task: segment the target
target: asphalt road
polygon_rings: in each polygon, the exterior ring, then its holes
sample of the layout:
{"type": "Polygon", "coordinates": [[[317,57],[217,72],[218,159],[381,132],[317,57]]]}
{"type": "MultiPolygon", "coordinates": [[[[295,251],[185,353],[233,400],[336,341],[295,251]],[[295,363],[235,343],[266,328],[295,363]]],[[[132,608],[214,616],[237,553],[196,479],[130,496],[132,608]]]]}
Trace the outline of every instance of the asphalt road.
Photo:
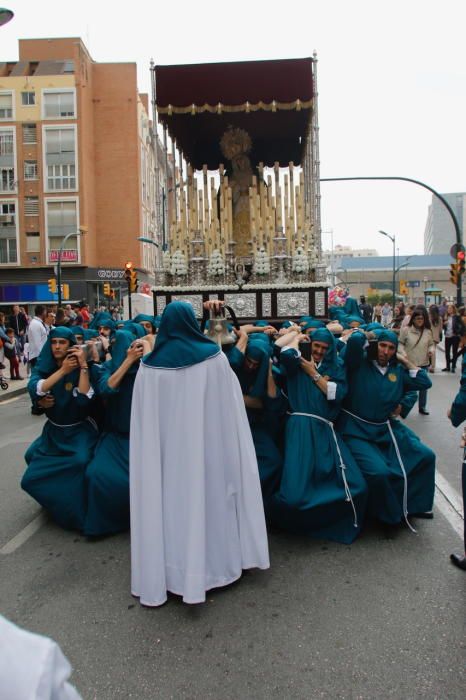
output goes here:
{"type": "MultiPolygon", "coordinates": [[[[330,698],[335,699],[463,699],[465,695],[465,575],[447,561],[451,550],[461,551],[461,537],[444,516],[444,504],[432,521],[416,521],[417,535],[402,526],[392,529],[367,529],[351,547],[270,533],[271,570],[246,574],[237,584],[210,594],[205,605],[185,606],[174,596],[160,609],[143,608],[130,594],[129,536],[125,534],[94,542],[47,523],[10,554],[0,554],[0,612],[19,625],[52,637],[58,642],[74,667],[72,680],[85,700],[142,699],[330,698]]],[[[30,416],[28,399],[24,396],[0,405],[1,476],[0,483],[0,550],[39,514],[40,509],[19,487],[24,451],[33,437],[39,433],[44,419],[30,416]]],[[[408,421],[437,452],[439,471],[450,486],[459,492],[459,430],[452,429],[444,414],[455,392],[460,375],[437,374],[429,398],[430,417],[419,416],[416,408],[408,421]]]]}

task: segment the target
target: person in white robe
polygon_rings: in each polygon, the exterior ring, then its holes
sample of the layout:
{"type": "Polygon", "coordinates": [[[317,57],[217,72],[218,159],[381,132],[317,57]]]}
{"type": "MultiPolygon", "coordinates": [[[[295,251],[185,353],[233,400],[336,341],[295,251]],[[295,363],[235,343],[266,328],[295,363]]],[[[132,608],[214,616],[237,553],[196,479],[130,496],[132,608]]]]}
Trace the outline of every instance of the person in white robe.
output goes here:
{"type": "Polygon", "coordinates": [[[7,700],[81,700],[81,696],[68,681],[72,671],[71,666],[56,642],[47,637],[30,632],[19,627],[0,615],[0,698],[7,700]]]}
{"type": "Polygon", "coordinates": [[[154,350],[143,359],[134,385],[130,433],[131,582],[132,592],[146,606],[160,606],[167,600],[167,591],[182,596],[184,602],[192,604],[204,602],[207,590],[227,585],[238,579],[246,568],[269,568],[268,544],[256,456],[239,383],[220,348],[200,332],[192,307],[185,302],[170,302],[164,311],[154,350]]]}

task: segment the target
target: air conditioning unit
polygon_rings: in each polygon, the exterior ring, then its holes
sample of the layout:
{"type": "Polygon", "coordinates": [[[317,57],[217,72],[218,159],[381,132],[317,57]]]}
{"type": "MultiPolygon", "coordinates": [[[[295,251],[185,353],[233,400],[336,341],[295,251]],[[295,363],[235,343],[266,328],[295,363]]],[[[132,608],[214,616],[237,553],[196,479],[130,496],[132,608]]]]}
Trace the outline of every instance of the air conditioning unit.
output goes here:
{"type": "Polygon", "coordinates": [[[6,225],[10,224],[14,224],[14,217],[13,215],[5,214],[0,214],[0,223],[6,225]]]}

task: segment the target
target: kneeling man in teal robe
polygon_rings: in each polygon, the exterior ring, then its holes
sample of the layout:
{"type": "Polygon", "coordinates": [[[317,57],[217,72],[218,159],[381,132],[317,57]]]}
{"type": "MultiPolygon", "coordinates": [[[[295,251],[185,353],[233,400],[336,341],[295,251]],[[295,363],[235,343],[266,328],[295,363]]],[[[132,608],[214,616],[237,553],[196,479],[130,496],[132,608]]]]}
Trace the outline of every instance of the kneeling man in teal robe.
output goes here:
{"type": "Polygon", "coordinates": [[[41,434],[30,446],[24,456],[28,466],[21,482],[22,488],[44,507],[58,524],[66,528],[83,530],[86,507],[85,480],[85,469],[92,458],[98,435],[96,427],[89,415],[93,393],[89,379],[89,369],[84,350],[75,345],[75,338],[70,328],[58,327],[51,331],[34,368],[28,387],[32,400],[44,408],[48,419],[41,434]]]}
{"type": "Polygon", "coordinates": [[[276,526],[321,539],[327,539],[348,544],[356,538],[363,523],[367,497],[367,485],[350,452],[333,426],[347,389],[344,366],[337,356],[335,340],[331,332],[324,328],[313,331],[310,336],[311,359],[307,360],[301,356],[300,343],[307,337],[292,331],[275,343],[283,346],[279,358],[281,368],[286,378],[286,391],[289,402],[289,415],[286,428],[284,464],[279,487],[267,513],[276,526]]]}
{"type": "Polygon", "coordinates": [[[349,386],[338,421],[337,426],[369,485],[368,514],[388,524],[396,524],[405,519],[408,523],[408,514],[429,517],[433,503],[435,480],[435,454],[405,425],[394,416],[402,411],[402,399],[411,391],[431,388],[431,382],[426,371],[416,367],[405,358],[397,355],[398,337],[391,331],[386,330],[378,333],[376,339],[368,343],[365,333],[355,332],[348,340],[344,356],[349,386]]]}
{"type": "MultiPolygon", "coordinates": [[[[117,329],[112,349],[112,359],[101,365],[93,365],[91,372],[92,383],[98,395],[106,400],[104,426],[92,460],[86,469],[87,509],[84,528],[84,534],[92,537],[112,534],[129,529],[130,521],[129,468],[129,434],[133,388],[140,359],[144,353],[144,346],[142,342],[136,343],[136,336],[128,331],[117,329]]],[[[144,332],[141,325],[141,338],[144,332]]]]}

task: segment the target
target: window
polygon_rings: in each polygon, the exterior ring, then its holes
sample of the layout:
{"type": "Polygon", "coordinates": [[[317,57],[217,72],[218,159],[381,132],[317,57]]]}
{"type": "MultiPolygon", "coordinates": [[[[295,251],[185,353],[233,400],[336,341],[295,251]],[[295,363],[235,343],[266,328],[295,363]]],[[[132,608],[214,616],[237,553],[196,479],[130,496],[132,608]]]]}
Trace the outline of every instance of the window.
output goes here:
{"type": "Polygon", "coordinates": [[[7,93],[0,93],[0,119],[11,120],[13,117],[13,96],[11,92],[7,93]]]}
{"type": "Polygon", "coordinates": [[[74,160],[75,144],[75,132],[73,128],[46,128],[46,152],[47,156],[64,156],[64,154],[72,154],[74,160]]]}
{"type": "Polygon", "coordinates": [[[21,95],[22,105],[25,106],[31,106],[35,105],[35,92],[22,92],[21,95]]]}
{"type": "Polygon", "coordinates": [[[13,155],[14,151],[13,152],[14,136],[13,131],[5,131],[0,133],[0,156],[13,155]]]}
{"type": "Polygon", "coordinates": [[[52,166],[48,166],[47,171],[47,190],[76,190],[75,165],[54,165],[52,166]]]}
{"type": "MultiPolygon", "coordinates": [[[[56,261],[56,254],[52,251],[58,251],[62,243],[64,238],[67,234],[77,232],[78,223],[77,212],[77,201],[65,201],[49,200],[47,203],[47,228],[49,252],[49,261],[56,261]]],[[[72,236],[66,241],[64,251],[68,251],[61,259],[68,262],[78,262],[78,243],[77,236],[72,236]]]]}
{"type": "Polygon", "coordinates": [[[23,124],[22,128],[23,130],[23,144],[30,144],[37,143],[37,133],[36,124],[23,124]]]}
{"type": "Polygon", "coordinates": [[[28,232],[26,235],[26,251],[31,253],[40,252],[40,232],[28,232]]]}
{"type": "Polygon", "coordinates": [[[76,201],[51,201],[49,200],[47,204],[47,229],[49,237],[63,237],[67,234],[77,230],[77,216],[76,201]]]}
{"type": "Polygon", "coordinates": [[[17,244],[16,237],[12,238],[3,238],[0,232],[0,264],[11,263],[17,263],[17,244]]]}
{"type": "Polygon", "coordinates": [[[15,190],[14,169],[13,167],[0,167],[0,192],[10,192],[15,190]]]}
{"type": "Polygon", "coordinates": [[[0,127],[0,192],[10,192],[15,191],[16,187],[15,163],[14,152],[14,128],[0,127]]]}
{"type": "Polygon", "coordinates": [[[25,197],[24,204],[24,211],[26,216],[38,216],[39,212],[39,201],[38,197],[25,197]]]}
{"type": "Polygon", "coordinates": [[[75,117],[75,95],[74,90],[65,90],[60,92],[58,91],[49,92],[44,90],[43,99],[43,114],[44,118],[71,118],[75,117]]]}
{"type": "Polygon", "coordinates": [[[49,191],[66,190],[76,190],[75,140],[75,130],[73,126],[72,128],[47,128],[44,130],[45,140],[45,162],[47,175],[46,188],[49,191]]]}
{"type": "Polygon", "coordinates": [[[18,262],[17,253],[16,226],[15,213],[15,202],[0,202],[0,264],[14,263],[18,262]]]}
{"type": "Polygon", "coordinates": [[[38,178],[37,161],[31,160],[25,160],[24,163],[24,180],[35,180],[38,178]]]}

